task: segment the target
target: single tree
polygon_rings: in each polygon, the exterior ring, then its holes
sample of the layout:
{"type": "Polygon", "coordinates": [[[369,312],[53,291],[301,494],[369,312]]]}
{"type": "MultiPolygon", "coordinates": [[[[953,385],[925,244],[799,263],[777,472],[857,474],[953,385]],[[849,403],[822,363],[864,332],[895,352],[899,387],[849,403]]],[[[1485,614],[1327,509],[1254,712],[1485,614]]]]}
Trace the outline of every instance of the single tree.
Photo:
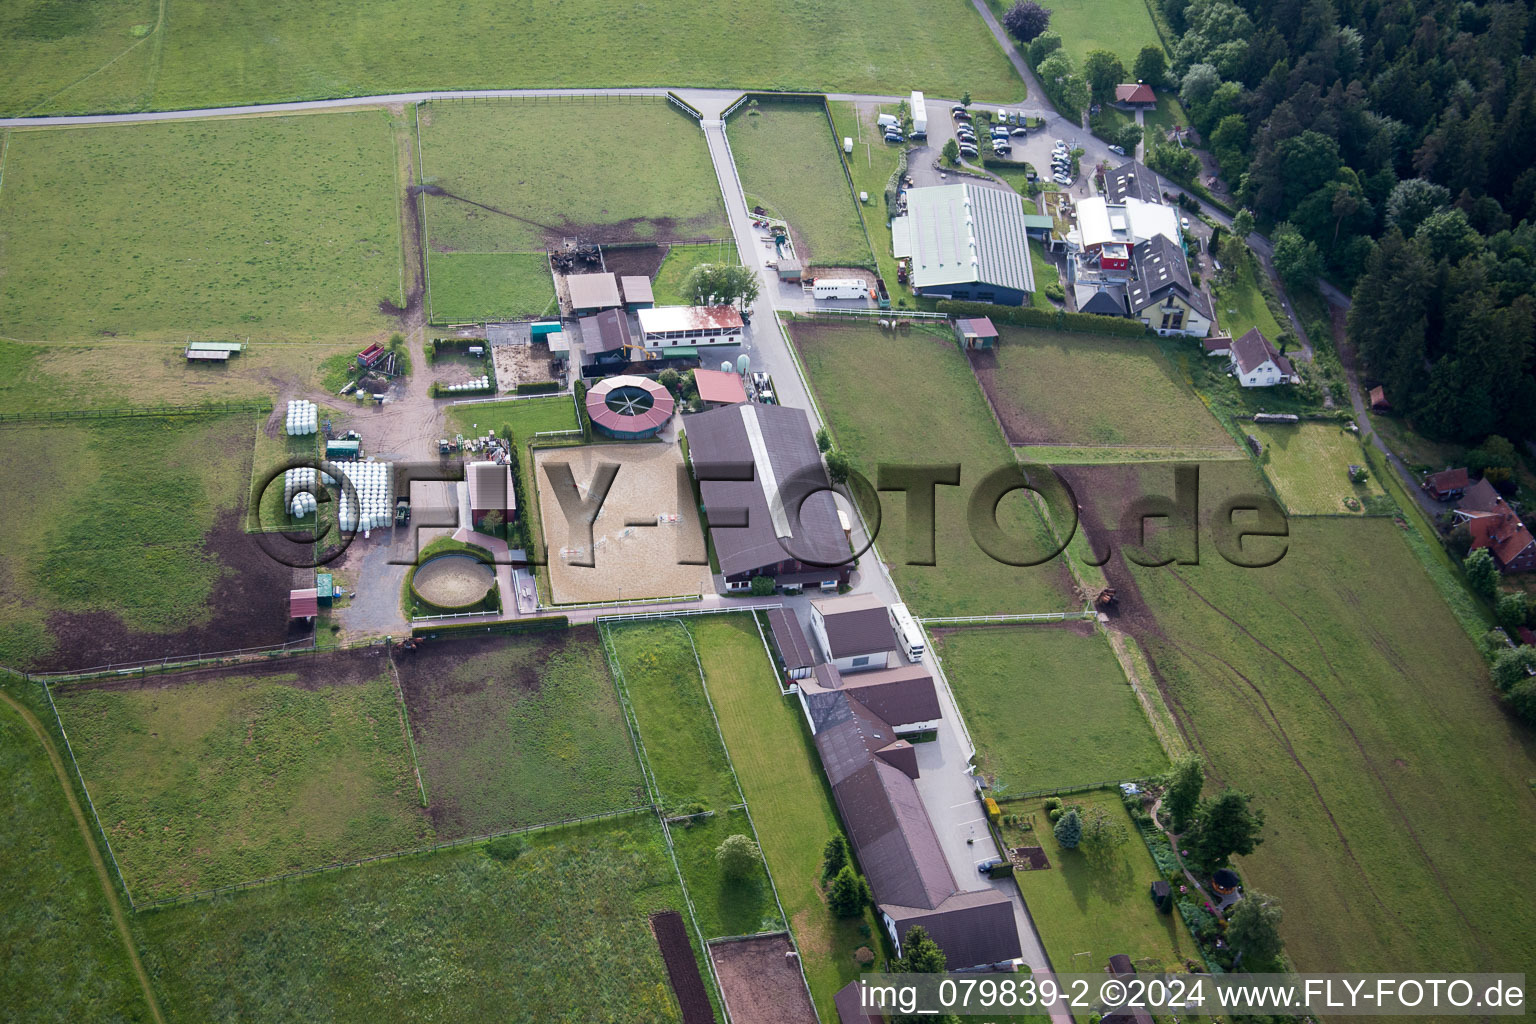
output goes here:
{"type": "Polygon", "coordinates": [[[727,877],[734,879],[744,879],[755,871],[761,859],[761,854],[758,844],[745,834],[731,834],[716,849],[716,860],[727,877]]]}
{"type": "Polygon", "coordinates": [[[765,597],[770,596],[775,592],[777,585],[773,578],[764,576],[755,576],[752,580],[750,586],[750,595],[756,597],[765,597]]]}
{"type": "Polygon", "coordinates": [[[1238,210],[1232,221],[1232,233],[1238,238],[1245,241],[1255,228],[1255,219],[1253,213],[1245,207],[1238,210]]]}
{"type": "Polygon", "coordinates": [[[1487,476],[1490,470],[1501,470],[1506,471],[1494,477],[1496,481],[1506,479],[1516,464],[1516,450],[1512,442],[1498,435],[1489,435],[1482,444],[1467,454],[1467,467],[1474,472],[1487,476]]]}
{"type": "Polygon", "coordinates": [[[1052,11],[1033,0],[1019,0],[1004,14],[1003,23],[1008,32],[1021,42],[1028,44],[1048,29],[1052,11]]]}
{"type": "Polygon", "coordinates": [[[1082,833],[1080,844],[1084,850],[1097,854],[1102,854],[1124,844],[1128,839],[1128,831],[1123,823],[1110,815],[1103,807],[1093,806],[1082,817],[1082,833]]]}
{"type": "Polygon", "coordinates": [[[1490,552],[1487,548],[1478,548],[1469,554],[1463,564],[1469,585],[1479,595],[1491,599],[1495,596],[1498,588],[1499,572],[1490,552]]]}
{"type": "Polygon", "coordinates": [[[831,435],[825,426],[818,428],[815,437],[817,446],[819,451],[823,453],[830,451],[833,445],[831,435]]]}
{"type": "Polygon", "coordinates": [[[1167,58],[1162,46],[1147,45],[1140,50],[1134,62],[1132,72],[1136,79],[1156,88],[1163,85],[1167,70],[1167,58]]]}
{"type": "Polygon", "coordinates": [[[1273,963],[1283,949],[1278,929],[1282,919],[1282,908],[1277,898],[1249,889],[1231,912],[1227,933],[1227,941],[1240,956],[1249,962],[1249,969],[1258,969],[1273,963]]]}
{"type": "Polygon", "coordinates": [[[1197,809],[1204,782],[1203,762],[1197,754],[1192,752],[1180,756],[1174,763],[1166,777],[1166,785],[1162,806],[1168,813],[1171,830],[1176,834],[1184,833],[1197,809]]]}
{"type": "Polygon", "coordinates": [[[1058,843],[1065,849],[1072,849],[1077,847],[1083,838],[1083,824],[1081,816],[1077,808],[1073,807],[1065,810],[1054,826],[1053,833],[1058,843]]]}
{"type": "Polygon", "coordinates": [[[493,509],[485,513],[479,525],[479,531],[488,535],[497,536],[505,521],[503,512],[493,509]]]}
{"type": "Polygon", "coordinates": [[[1315,283],[1322,269],[1322,257],[1315,243],[1303,237],[1295,227],[1287,222],[1276,227],[1273,245],[1273,260],[1277,272],[1287,287],[1295,291],[1304,291],[1316,287],[1315,283]]]}
{"type": "Polygon", "coordinates": [[[1095,100],[1102,102],[1111,98],[1117,85],[1125,81],[1126,75],[1125,68],[1117,55],[1110,51],[1100,49],[1089,52],[1084,63],[1084,72],[1095,100]]]}
{"type": "Polygon", "coordinates": [[[827,899],[829,907],[840,917],[855,917],[862,913],[863,909],[869,902],[871,897],[867,881],[855,872],[851,864],[845,864],[834,878],[828,893],[827,899]]]}
{"type": "MultiPolygon", "coordinates": [[[[939,974],[947,971],[947,957],[925,928],[915,924],[907,930],[902,939],[902,955],[890,964],[892,973],[916,973],[939,974]]],[[[953,1024],[958,1018],[948,1016],[891,1014],[888,1018],[891,1024],[953,1024]]]]}
{"type": "Polygon", "coordinates": [[[1045,58],[1063,47],[1063,40],[1059,34],[1047,31],[1042,33],[1027,45],[1027,61],[1033,66],[1037,67],[1045,58]]]}
{"type": "Polygon", "coordinates": [[[1500,596],[1496,606],[1496,616],[1499,623],[1505,630],[1511,633],[1525,624],[1527,616],[1527,605],[1525,595],[1521,593],[1508,593],[1500,596]]]}
{"type": "Polygon", "coordinates": [[[679,397],[682,376],[676,369],[669,368],[662,371],[658,376],[657,381],[670,392],[674,398],[679,397]]]}
{"type": "Polygon", "coordinates": [[[842,868],[849,863],[849,849],[847,841],[842,833],[837,833],[832,836],[824,846],[823,855],[823,880],[834,878],[842,868]]]}
{"type": "Polygon", "coordinates": [[[954,138],[950,138],[945,143],[941,151],[943,159],[952,166],[958,164],[959,160],[959,150],[957,142],[954,138]]]}
{"type": "Polygon", "coordinates": [[[1210,100],[1221,83],[1221,78],[1216,68],[1210,64],[1198,63],[1190,67],[1181,80],[1180,89],[1180,100],[1186,108],[1191,110],[1202,106],[1210,100]]]}
{"type": "Polygon", "coordinates": [[[968,108],[972,102],[972,97],[968,90],[966,91],[961,98],[960,105],[968,108]]]}
{"type": "Polygon", "coordinates": [[[851,459],[840,450],[835,448],[825,453],[825,460],[829,478],[835,484],[842,484],[846,483],[852,471],[851,459]]]}
{"type": "Polygon", "coordinates": [[[1536,648],[1523,646],[1516,648],[1505,648],[1494,657],[1491,673],[1493,682],[1501,692],[1510,693],[1516,685],[1530,677],[1530,672],[1536,669],[1536,648]]]}
{"type": "Polygon", "coordinates": [[[1229,788],[1218,796],[1201,802],[1193,827],[1184,842],[1197,863],[1211,871],[1226,864],[1232,855],[1249,855],[1262,841],[1260,835],[1264,820],[1264,811],[1251,807],[1249,794],[1229,788]]]}
{"type": "Polygon", "coordinates": [[[1393,188],[1387,199],[1386,206],[1387,221],[1401,230],[1405,236],[1411,236],[1429,215],[1449,205],[1452,197],[1450,191],[1442,186],[1419,177],[1398,182],[1393,188]]]}

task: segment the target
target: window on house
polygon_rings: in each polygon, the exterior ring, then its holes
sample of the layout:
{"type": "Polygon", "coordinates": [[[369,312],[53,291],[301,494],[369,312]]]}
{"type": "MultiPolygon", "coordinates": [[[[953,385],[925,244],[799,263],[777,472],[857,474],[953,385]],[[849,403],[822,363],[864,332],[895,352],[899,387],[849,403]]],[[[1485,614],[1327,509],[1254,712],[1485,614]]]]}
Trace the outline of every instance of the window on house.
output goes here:
{"type": "Polygon", "coordinates": [[[861,667],[869,664],[870,660],[870,656],[858,656],[853,659],[851,663],[852,667],[861,667]]]}

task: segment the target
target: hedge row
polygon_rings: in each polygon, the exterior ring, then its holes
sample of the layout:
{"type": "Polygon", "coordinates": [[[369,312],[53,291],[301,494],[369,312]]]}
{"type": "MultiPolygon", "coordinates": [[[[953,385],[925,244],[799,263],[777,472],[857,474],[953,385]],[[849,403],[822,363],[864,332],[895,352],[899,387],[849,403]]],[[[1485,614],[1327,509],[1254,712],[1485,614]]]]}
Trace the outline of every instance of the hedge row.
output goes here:
{"type": "Polygon", "coordinates": [[[1155,337],[1155,333],[1136,320],[1125,318],[973,302],[942,300],[937,303],[937,310],[953,317],[987,317],[995,323],[1059,330],[1089,332],[1136,338],[1155,337]]]}
{"type": "Polygon", "coordinates": [[[539,394],[555,392],[561,390],[563,386],[563,382],[552,380],[547,381],[525,382],[518,383],[514,389],[516,394],[539,394]]]}
{"type": "Polygon", "coordinates": [[[554,615],[489,623],[459,623],[421,626],[412,628],[412,635],[430,638],[461,633],[487,633],[516,634],[567,629],[570,625],[566,615],[554,615]]]}

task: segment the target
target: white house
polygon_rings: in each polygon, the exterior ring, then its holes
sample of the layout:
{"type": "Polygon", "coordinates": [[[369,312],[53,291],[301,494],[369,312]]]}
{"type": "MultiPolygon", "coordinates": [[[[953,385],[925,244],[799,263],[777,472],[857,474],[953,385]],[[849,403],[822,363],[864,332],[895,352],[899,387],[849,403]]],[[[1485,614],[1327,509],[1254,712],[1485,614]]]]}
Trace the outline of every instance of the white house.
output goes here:
{"type": "Polygon", "coordinates": [[[887,606],[871,594],[811,601],[811,628],[827,661],[841,673],[855,672],[888,668],[898,648],[887,606]]]}
{"type": "Polygon", "coordinates": [[[742,344],[744,323],[740,313],[733,305],[707,307],[685,306],[665,306],[639,309],[636,313],[640,329],[642,345],[648,350],[663,350],[667,356],[695,355],[698,348],[717,346],[738,346],[742,344]]]}
{"type": "Polygon", "coordinates": [[[1300,382],[1293,366],[1286,356],[1281,354],[1255,327],[1231,343],[1229,353],[1231,360],[1230,369],[1243,387],[1264,387],[1300,382]]]}

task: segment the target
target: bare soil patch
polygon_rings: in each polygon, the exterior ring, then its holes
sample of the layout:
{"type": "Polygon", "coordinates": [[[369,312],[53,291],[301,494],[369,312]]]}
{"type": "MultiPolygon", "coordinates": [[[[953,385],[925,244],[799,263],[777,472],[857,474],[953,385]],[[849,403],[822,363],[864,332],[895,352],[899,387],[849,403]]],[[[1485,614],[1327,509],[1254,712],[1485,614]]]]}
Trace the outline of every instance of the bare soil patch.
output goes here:
{"type": "Polygon", "coordinates": [[[649,915],[649,923],[665,964],[671,985],[681,1009],[683,1024],[715,1024],[716,1019],[694,955],[681,914],[675,910],[656,911],[649,915]]]}
{"type": "Polygon", "coordinates": [[[779,934],[713,943],[709,949],[731,1019],[738,1024],[815,1024],[817,1018],[799,968],[798,958],[791,956],[793,948],[787,936],[779,934]]]}
{"type": "Polygon", "coordinates": [[[468,605],[484,597],[496,579],[493,567],[470,555],[460,554],[446,554],[433,557],[417,569],[411,585],[424,600],[443,607],[460,607],[468,605]]]}
{"type": "Polygon", "coordinates": [[[604,248],[603,253],[604,264],[607,270],[620,276],[643,276],[653,280],[671,247],[664,245],[642,245],[640,246],[619,246],[604,248]]]}
{"type": "Polygon", "coordinates": [[[211,680],[241,679],[254,683],[276,676],[293,675],[284,684],[309,691],[325,688],[363,685],[377,679],[385,666],[386,650],[381,646],[350,651],[339,651],[262,660],[239,665],[224,665],[170,673],[91,680],[66,684],[69,691],[97,690],[120,691],[167,690],[211,680]]]}
{"type": "Polygon", "coordinates": [[[703,553],[702,532],[690,491],[679,484],[683,463],[680,448],[672,443],[600,445],[542,450],[535,454],[540,517],[547,546],[552,593],[557,604],[708,593],[713,590],[708,565],[679,565],[681,555],[703,553]],[[587,550],[585,537],[573,530],[560,506],[548,471],[551,465],[568,465],[578,488],[586,488],[602,463],[617,463],[620,467],[592,528],[592,550],[587,550]],[[578,560],[594,562],[591,567],[574,564],[578,560]]]}
{"type": "Polygon", "coordinates": [[[495,344],[491,348],[497,386],[503,392],[513,392],[519,384],[544,382],[558,379],[551,371],[549,346],[544,342],[539,341],[526,344],[495,344]]]}

